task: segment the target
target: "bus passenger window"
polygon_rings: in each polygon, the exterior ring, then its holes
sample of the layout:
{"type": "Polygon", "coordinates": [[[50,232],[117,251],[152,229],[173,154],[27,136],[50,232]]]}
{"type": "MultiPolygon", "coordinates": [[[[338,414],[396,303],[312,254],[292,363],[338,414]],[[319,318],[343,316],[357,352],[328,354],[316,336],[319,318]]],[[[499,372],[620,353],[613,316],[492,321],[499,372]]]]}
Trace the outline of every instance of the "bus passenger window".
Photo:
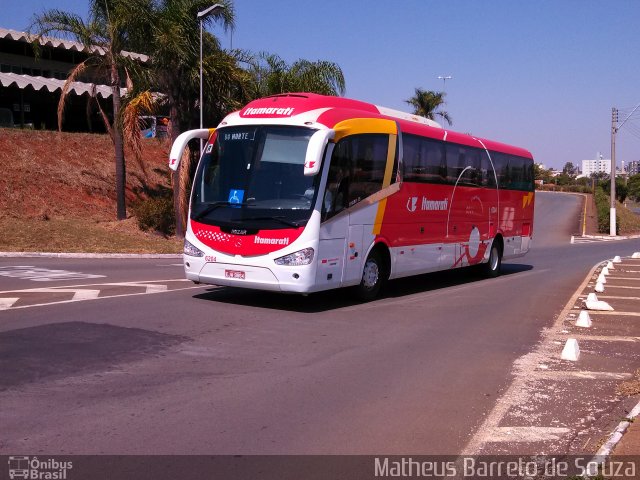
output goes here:
{"type": "Polygon", "coordinates": [[[413,135],[407,134],[403,136],[403,162],[404,168],[403,177],[403,181],[427,183],[446,183],[446,171],[444,149],[444,144],[440,141],[420,137],[413,135]]]}
{"type": "Polygon", "coordinates": [[[482,185],[491,188],[496,188],[496,179],[490,158],[486,151],[483,150],[481,154],[482,185]]]}

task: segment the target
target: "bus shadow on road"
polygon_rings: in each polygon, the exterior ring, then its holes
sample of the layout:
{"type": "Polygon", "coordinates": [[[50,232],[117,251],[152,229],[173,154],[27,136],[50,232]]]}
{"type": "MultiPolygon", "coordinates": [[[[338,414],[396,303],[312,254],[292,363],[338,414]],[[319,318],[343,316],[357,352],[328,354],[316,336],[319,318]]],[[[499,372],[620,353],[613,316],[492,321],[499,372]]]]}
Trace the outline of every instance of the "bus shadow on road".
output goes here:
{"type": "MultiPolygon", "coordinates": [[[[362,304],[363,302],[356,298],[354,290],[350,287],[311,294],[307,296],[292,294],[286,294],[229,287],[219,287],[193,296],[193,298],[205,301],[303,313],[319,313],[362,304]]],[[[394,299],[473,283],[477,283],[479,287],[485,282],[490,282],[494,279],[487,279],[479,271],[472,267],[426,274],[389,281],[381,297],[374,301],[383,304],[385,299],[394,298],[394,299]]],[[[533,266],[528,264],[504,263],[502,267],[500,278],[515,275],[532,270],[533,266]]]]}

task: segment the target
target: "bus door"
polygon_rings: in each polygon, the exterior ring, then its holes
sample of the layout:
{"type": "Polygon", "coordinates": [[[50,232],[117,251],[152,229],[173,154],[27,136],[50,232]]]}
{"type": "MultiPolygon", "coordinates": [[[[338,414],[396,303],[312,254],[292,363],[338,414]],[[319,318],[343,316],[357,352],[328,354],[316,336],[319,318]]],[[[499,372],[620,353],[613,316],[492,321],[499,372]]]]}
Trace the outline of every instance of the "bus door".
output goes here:
{"type": "Polygon", "coordinates": [[[343,286],[358,284],[361,280],[363,264],[368,250],[379,232],[387,196],[398,189],[391,186],[395,161],[398,128],[394,121],[381,119],[352,119],[336,124],[335,145],[330,161],[322,212],[323,223],[321,224],[317,282],[325,284],[337,280],[330,270],[340,268],[339,283],[343,286]],[[338,256],[338,243],[341,248],[338,256]]]}

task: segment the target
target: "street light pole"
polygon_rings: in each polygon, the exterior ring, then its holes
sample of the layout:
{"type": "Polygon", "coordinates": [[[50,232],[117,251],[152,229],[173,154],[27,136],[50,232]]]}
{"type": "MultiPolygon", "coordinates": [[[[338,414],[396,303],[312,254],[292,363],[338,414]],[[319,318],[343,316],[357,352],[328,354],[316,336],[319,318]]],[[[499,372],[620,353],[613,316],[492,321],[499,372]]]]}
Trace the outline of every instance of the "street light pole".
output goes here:
{"type": "Polygon", "coordinates": [[[436,78],[442,80],[443,80],[443,92],[445,92],[446,88],[446,80],[449,80],[453,78],[452,76],[448,75],[441,75],[436,78]]]}
{"type": "MultiPolygon", "coordinates": [[[[206,9],[198,12],[197,17],[199,19],[200,27],[200,58],[199,81],[199,107],[200,121],[199,128],[203,129],[203,25],[205,18],[221,9],[226,8],[221,4],[214,4],[206,9]]],[[[202,155],[203,149],[203,140],[201,137],[200,142],[200,155],[202,155]]]]}

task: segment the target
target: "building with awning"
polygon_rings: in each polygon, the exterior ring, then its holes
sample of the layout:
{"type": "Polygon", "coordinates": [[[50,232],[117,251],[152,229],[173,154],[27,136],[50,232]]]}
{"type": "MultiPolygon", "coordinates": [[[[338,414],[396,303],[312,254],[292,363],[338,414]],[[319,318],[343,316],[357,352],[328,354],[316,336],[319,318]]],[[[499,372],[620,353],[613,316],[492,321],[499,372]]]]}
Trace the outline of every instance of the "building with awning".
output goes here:
{"type": "MultiPolygon", "coordinates": [[[[12,117],[14,126],[41,129],[57,129],[57,111],[59,99],[69,73],[80,63],[88,57],[87,48],[81,43],[49,37],[40,37],[40,55],[36,57],[32,43],[35,38],[24,32],[0,28],[0,112],[3,119],[12,117]]],[[[89,97],[94,97],[100,104],[105,112],[110,116],[112,91],[110,86],[101,84],[81,82],[73,82],[70,86],[65,112],[64,131],[105,131],[96,103],[89,97]]],[[[129,52],[122,52],[123,55],[142,62],[148,61],[148,56],[129,52]]],[[[100,47],[88,47],[94,52],[104,53],[100,47]]],[[[126,89],[122,88],[121,92],[126,94],[126,89]]]]}

